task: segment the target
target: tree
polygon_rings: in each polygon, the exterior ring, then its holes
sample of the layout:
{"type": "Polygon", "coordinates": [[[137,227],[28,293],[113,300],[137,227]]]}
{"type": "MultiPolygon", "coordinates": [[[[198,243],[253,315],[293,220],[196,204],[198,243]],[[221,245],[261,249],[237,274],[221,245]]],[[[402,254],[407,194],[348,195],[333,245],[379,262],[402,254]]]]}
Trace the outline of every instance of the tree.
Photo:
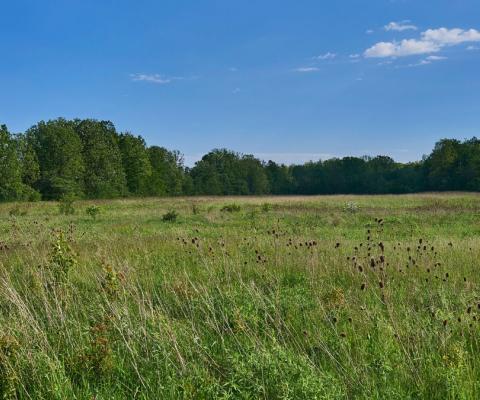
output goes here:
{"type": "Polygon", "coordinates": [[[202,157],[202,159],[195,164],[190,173],[192,178],[196,194],[219,195],[237,195],[262,194],[268,192],[268,181],[263,166],[260,161],[251,156],[244,156],[226,149],[215,149],[202,157]]]}
{"type": "Polygon", "coordinates": [[[113,124],[109,121],[99,121],[89,119],[85,120],[74,120],[74,127],[82,142],[82,154],[85,166],[84,183],[85,193],[88,198],[109,198],[118,197],[124,195],[127,191],[125,172],[122,163],[122,155],[118,144],[119,140],[117,133],[113,124]]]}
{"type": "Polygon", "coordinates": [[[140,136],[135,136],[130,133],[122,133],[119,138],[119,146],[122,158],[122,161],[126,177],[127,187],[130,194],[135,195],[143,195],[148,193],[148,180],[151,175],[151,166],[146,146],[145,140],[140,136]]]}
{"type": "Polygon", "coordinates": [[[12,136],[5,125],[1,125],[0,130],[0,201],[8,201],[21,199],[23,190],[21,165],[18,156],[18,148],[17,143],[12,136]]]}
{"type": "Polygon", "coordinates": [[[82,143],[71,122],[61,118],[46,122],[42,121],[28,130],[26,134],[26,139],[29,145],[34,151],[38,160],[40,171],[39,179],[34,184],[35,188],[39,190],[44,199],[58,199],[65,195],[78,196],[83,196],[84,192],[84,176],[85,168],[82,156],[82,143]]]}
{"type": "Polygon", "coordinates": [[[459,161],[459,153],[461,150],[461,141],[449,139],[444,139],[438,142],[437,142],[432,152],[426,160],[424,164],[427,177],[427,182],[429,189],[438,190],[454,190],[462,188],[457,179],[456,172],[459,161]]]}
{"type": "Polygon", "coordinates": [[[273,161],[269,160],[265,167],[265,172],[269,183],[270,193],[275,194],[286,194],[290,193],[293,189],[292,187],[293,181],[290,169],[285,165],[278,165],[273,161]]]}
{"type": "Polygon", "coordinates": [[[183,189],[184,177],[183,158],[178,151],[170,151],[162,147],[157,146],[153,146],[147,149],[152,171],[148,184],[148,194],[156,196],[165,196],[163,195],[173,196],[182,194],[183,189]]]}
{"type": "Polygon", "coordinates": [[[260,195],[265,194],[269,192],[269,184],[266,172],[262,163],[252,155],[244,155],[240,161],[240,167],[244,175],[243,179],[245,179],[248,189],[248,194],[255,195],[260,195]]]}
{"type": "Polygon", "coordinates": [[[22,180],[24,184],[32,188],[32,191],[36,183],[40,177],[40,168],[38,158],[32,145],[27,139],[26,135],[21,134],[16,137],[19,153],[19,159],[21,164],[22,170],[22,180]]]}

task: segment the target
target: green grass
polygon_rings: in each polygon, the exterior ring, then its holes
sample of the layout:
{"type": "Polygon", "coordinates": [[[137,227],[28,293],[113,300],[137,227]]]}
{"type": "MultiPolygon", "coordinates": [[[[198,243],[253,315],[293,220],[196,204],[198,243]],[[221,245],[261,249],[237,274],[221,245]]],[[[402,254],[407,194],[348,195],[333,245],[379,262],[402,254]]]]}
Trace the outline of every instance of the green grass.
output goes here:
{"type": "Polygon", "coordinates": [[[75,214],[62,216],[56,203],[0,204],[0,394],[2,399],[423,399],[480,399],[480,271],[480,195],[471,194],[427,194],[403,196],[355,196],[143,199],[75,202],[75,214]],[[94,218],[85,211],[94,204],[100,209],[94,218]],[[177,218],[165,221],[164,214],[175,210],[177,218]],[[345,206],[353,201],[359,209],[345,206]]]}

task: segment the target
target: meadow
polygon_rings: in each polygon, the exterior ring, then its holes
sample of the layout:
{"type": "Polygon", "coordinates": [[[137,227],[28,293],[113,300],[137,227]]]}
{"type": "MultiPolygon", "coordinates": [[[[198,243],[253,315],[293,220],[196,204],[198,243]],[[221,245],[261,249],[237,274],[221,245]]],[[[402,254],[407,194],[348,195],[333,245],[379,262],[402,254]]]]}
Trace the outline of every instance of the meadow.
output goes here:
{"type": "Polygon", "coordinates": [[[478,261],[480,253],[480,195],[464,193],[431,194],[392,196],[236,197],[162,198],[84,201],[64,205],[53,202],[0,204],[0,396],[4,399],[480,399],[480,278],[478,261]]]}

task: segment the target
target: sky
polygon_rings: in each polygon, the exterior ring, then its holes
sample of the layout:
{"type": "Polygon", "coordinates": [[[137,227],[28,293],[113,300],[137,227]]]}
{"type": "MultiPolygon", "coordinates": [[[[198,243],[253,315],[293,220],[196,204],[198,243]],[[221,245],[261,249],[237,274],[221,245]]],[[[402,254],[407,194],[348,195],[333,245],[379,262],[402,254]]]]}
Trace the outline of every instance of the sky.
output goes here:
{"type": "Polygon", "coordinates": [[[142,135],[148,144],[181,150],[189,166],[213,148],[224,148],[284,163],[294,163],[350,155],[388,155],[401,162],[420,160],[442,137],[465,139],[480,134],[480,0],[474,0],[176,0],[0,0],[0,120],[14,132],[22,132],[37,122],[61,117],[111,120],[119,130],[142,135]]]}

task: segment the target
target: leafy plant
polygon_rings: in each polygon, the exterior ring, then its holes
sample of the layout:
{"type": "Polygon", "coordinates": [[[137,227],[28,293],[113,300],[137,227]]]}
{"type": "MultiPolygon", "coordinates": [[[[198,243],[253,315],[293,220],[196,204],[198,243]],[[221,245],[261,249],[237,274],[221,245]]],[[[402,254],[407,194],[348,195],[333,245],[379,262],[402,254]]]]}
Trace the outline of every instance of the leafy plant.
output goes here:
{"type": "Polygon", "coordinates": [[[121,286],[121,282],[123,279],[123,274],[119,273],[110,265],[105,265],[103,268],[103,275],[101,284],[102,288],[108,297],[111,299],[115,298],[119,294],[121,286]]]}
{"type": "Polygon", "coordinates": [[[165,222],[174,222],[177,220],[178,214],[175,210],[171,210],[163,215],[162,217],[162,221],[165,222]]]}
{"type": "Polygon", "coordinates": [[[58,285],[66,282],[69,271],[77,265],[77,261],[76,256],[63,232],[59,231],[56,235],[56,237],[52,245],[49,262],[46,266],[46,269],[50,276],[49,283],[52,285],[58,285]]]}
{"type": "Polygon", "coordinates": [[[87,207],[86,212],[91,218],[92,220],[96,220],[97,216],[99,215],[101,211],[100,207],[99,207],[95,205],[90,205],[92,206],[87,207]]]}
{"type": "Polygon", "coordinates": [[[60,198],[59,205],[59,212],[62,214],[67,215],[71,215],[75,213],[74,203],[76,199],[76,198],[73,194],[69,193],[64,195],[60,198]]]}

